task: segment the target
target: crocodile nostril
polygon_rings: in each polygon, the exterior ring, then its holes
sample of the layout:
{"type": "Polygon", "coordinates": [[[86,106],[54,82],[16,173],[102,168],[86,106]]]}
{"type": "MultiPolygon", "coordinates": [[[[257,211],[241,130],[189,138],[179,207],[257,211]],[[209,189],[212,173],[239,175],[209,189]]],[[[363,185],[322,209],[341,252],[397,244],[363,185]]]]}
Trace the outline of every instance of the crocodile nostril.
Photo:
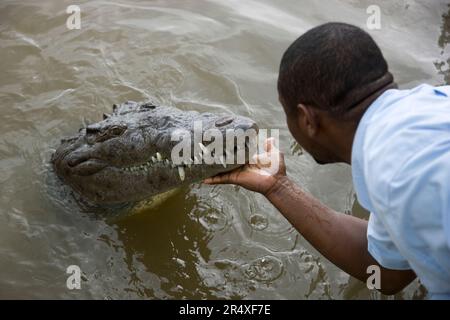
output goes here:
{"type": "Polygon", "coordinates": [[[142,103],[141,108],[148,109],[155,109],[156,107],[156,105],[150,102],[148,102],[143,104],[142,103]]]}
{"type": "Polygon", "coordinates": [[[222,118],[216,121],[215,124],[216,127],[221,127],[229,124],[233,122],[234,118],[235,117],[228,116],[223,118],[222,118]]]}
{"type": "Polygon", "coordinates": [[[259,129],[256,123],[254,122],[244,122],[237,125],[236,124],[235,130],[242,129],[244,131],[250,130],[254,129],[257,134],[259,131],[259,129]]]}

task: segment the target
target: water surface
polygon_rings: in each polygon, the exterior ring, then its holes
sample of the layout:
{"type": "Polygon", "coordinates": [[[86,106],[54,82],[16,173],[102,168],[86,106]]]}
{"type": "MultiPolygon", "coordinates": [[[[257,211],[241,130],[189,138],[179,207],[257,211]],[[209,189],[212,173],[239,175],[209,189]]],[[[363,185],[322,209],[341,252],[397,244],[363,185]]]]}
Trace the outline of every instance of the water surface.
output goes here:
{"type": "MultiPolygon", "coordinates": [[[[309,28],[328,21],[344,21],[366,28],[366,7],[377,2],[382,10],[382,29],[370,31],[382,48],[395,76],[402,88],[410,88],[420,83],[441,84],[448,83],[450,13],[447,1],[360,1],[352,0],[310,1],[81,1],[81,30],[68,30],[66,25],[68,1],[3,1],[0,6],[0,298],[207,298],[332,299],[387,298],[370,291],[361,283],[339,270],[314,250],[263,197],[232,186],[191,186],[153,212],[114,223],[93,219],[73,208],[48,182],[48,159],[62,136],[70,135],[86,123],[98,121],[104,112],[110,112],[112,104],[130,100],[140,101],[152,98],[161,104],[175,106],[185,110],[235,113],[253,118],[262,128],[280,128],[280,148],[285,152],[289,176],[335,210],[367,218],[366,214],[355,205],[349,168],[344,165],[318,166],[296,146],[286,129],[284,115],[277,99],[276,85],[278,65],[282,54],[290,43],[309,28]],[[79,265],[83,273],[82,289],[70,291],[66,287],[68,265],[79,265]]],[[[423,298],[424,290],[415,282],[394,298],[423,298]]]]}

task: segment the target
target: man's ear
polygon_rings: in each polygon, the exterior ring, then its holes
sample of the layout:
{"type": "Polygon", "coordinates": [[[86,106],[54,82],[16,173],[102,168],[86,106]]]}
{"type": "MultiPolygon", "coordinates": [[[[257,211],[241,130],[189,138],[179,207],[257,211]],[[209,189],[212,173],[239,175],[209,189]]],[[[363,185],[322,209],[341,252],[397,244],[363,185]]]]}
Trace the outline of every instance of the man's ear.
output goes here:
{"type": "Polygon", "coordinates": [[[302,104],[298,104],[297,106],[297,110],[299,114],[299,116],[298,120],[303,128],[306,128],[307,132],[310,137],[314,137],[317,133],[319,128],[319,121],[318,116],[314,109],[306,105],[302,104]]]}

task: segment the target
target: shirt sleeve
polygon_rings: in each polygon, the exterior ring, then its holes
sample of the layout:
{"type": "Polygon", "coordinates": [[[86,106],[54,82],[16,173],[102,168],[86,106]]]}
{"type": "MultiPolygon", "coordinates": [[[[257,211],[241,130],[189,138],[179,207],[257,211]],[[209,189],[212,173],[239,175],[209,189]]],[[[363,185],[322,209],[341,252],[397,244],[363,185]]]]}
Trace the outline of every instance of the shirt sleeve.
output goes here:
{"type": "Polygon", "coordinates": [[[377,217],[375,213],[371,213],[369,218],[367,235],[368,239],[368,251],[377,262],[382,266],[388,269],[401,270],[412,269],[407,261],[399,252],[388,233],[382,222],[377,217]]]}

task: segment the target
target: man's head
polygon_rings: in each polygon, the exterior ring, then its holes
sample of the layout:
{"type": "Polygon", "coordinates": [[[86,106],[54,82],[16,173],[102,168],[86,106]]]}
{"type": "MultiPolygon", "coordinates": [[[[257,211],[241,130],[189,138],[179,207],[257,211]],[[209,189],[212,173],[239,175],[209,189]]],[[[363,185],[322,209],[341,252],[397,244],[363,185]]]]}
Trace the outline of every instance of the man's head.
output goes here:
{"type": "Polygon", "coordinates": [[[297,39],[285,52],[281,62],[278,83],[279,96],[287,117],[288,126],[295,139],[313,156],[318,163],[328,163],[344,161],[343,157],[339,155],[336,149],[336,142],[348,140],[348,137],[336,137],[337,132],[345,132],[354,133],[358,123],[368,104],[364,102],[371,97],[375,98],[381,93],[394,86],[392,75],[388,71],[388,66],[379,48],[369,34],[357,27],[342,23],[327,23],[310,30],[297,39]],[[341,130],[346,128],[350,130],[341,130]]]}

